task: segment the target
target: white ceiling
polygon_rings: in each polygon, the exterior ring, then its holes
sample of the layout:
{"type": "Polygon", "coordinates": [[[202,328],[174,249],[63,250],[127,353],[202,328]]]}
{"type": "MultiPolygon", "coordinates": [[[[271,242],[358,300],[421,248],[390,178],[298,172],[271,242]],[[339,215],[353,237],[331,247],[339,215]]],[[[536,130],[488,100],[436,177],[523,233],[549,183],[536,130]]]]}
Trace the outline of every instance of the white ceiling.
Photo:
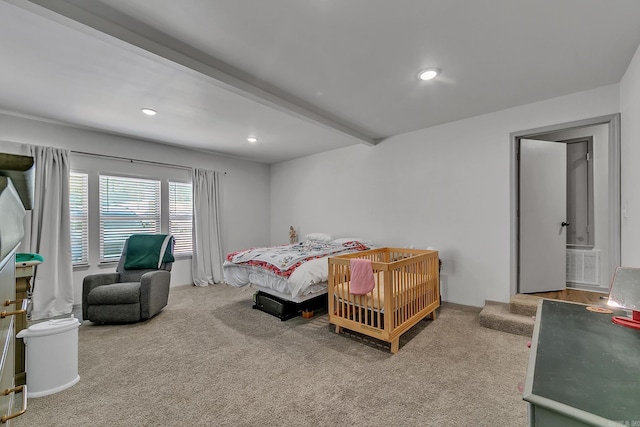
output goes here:
{"type": "Polygon", "coordinates": [[[640,0],[206,0],[0,0],[0,110],[17,113],[154,141],[271,163],[360,143],[371,144],[397,134],[619,82],[640,42],[640,0]],[[443,72],[437,79],[426,83],[417,79],[418,70],[435,66],[443,72]],[[140,114],[142,106],[157,109],[155,118],[140,114]],[[245,141],[250,134],[260,138],[255,145],[245,141]]]}

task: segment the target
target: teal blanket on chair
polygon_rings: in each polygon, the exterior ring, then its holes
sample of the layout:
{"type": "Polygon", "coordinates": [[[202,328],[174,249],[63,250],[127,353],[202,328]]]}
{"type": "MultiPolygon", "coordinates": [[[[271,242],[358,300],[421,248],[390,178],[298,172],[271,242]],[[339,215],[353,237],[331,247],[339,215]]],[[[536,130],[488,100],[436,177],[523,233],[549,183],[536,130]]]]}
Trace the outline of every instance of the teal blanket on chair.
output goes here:
{"type": "Polygon", "coordinates": [[[16,258],[15,262],[17,266],[30,266],[39,264],[45,261],[41,254],[33,253],[16,253],[16,258]]]}
{"type": "Polygon", "coordinates": [[[175,260],[172,253],[172,242],[173,236],[165,234],[134,234],[129,237],[124,267],[126,269],[159,269],[162,263],[172,262],[175,260]]]}

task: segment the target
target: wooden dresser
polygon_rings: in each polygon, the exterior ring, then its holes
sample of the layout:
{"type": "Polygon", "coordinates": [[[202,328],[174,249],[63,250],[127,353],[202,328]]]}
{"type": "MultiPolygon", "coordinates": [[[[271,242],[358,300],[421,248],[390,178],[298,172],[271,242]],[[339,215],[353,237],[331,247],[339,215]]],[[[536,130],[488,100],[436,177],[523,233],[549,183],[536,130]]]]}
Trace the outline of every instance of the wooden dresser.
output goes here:
{"type": "Polygon", "coordinates": [[[15,354],[16,314],[20,315],[22,310],[15,310],[15,249],[0,262],[0,301],[7,302],[2,304],[2,310],[0,314],[0,339],[3,344],[0,362],[0,425],[11,425],[12,418],[21,415],[26,407],[26,389],[22,386],[15,387],[15,354]],[[22,393],[23,409],[17,412],[14,411],[14,397],[17,393],[22,393]]]}
{"type": "Polygon", "coordinates": [[[26,385],[15,385],[16,316],[23,316],[25,311],[16,299],[16,251],[24,236],[24,224],[25,208],[31,209],[31,203],[33,198],[32,181],[34,160],[30,157],[0,153],[0,340],[2,344],[0,362],[0,426],[11,425],[14,418],[21,415],[26,411],[27,403],[27,390],[26,385]],[[16,398],[21,398],[22,404],[16,405],[16,398]]]}
{"type": "MultiPolygon", "coordinates": [[[[612,323],[610,313],[600,313],[588,310],[586,305],[549,300],[539,302],[523,399],[529,403],[529,425],[551,427],[558,426],[640,426],[640,331],[612,323]]],[[[615,311],[614,314],[625,315],[624,311],[615,311]]]]}

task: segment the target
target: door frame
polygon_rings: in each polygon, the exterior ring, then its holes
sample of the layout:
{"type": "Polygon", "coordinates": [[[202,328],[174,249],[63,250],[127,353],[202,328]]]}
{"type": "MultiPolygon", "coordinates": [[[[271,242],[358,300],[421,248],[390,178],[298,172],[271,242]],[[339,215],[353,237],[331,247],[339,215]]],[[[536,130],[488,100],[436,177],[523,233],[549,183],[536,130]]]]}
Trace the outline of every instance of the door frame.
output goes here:
{"type": "Polygon", "coordinates": [[[608,125],[608,173],[609,189],[608,196],[609,218],[609,253],[606,261],[609,269],[612,273],[620,265],[621,255],[621,174],[620,165],[621,161],[620,148],[620,113],[614,114],[515,132],[510,133],[510,271],[510,296],[518,293],[519,288],[518,277],[519,245],[519,219],[518,215],[519,199],[519,163],[518,159],[520,139],[534,139],[540,135],[579,128],[603,124],[608,125]]]}

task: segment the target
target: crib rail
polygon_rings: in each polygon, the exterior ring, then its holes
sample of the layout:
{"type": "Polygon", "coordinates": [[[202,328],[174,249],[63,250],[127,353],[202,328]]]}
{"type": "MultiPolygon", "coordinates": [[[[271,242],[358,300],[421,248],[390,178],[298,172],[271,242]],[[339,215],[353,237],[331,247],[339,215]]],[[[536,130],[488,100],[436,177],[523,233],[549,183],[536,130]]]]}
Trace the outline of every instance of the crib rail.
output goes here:
{"type": "Polygon", "coordinates": [[[439,260],[437,251],[400,248],[380,248],[371,250],[332,257],[329,260],[329,322],[335,325],[338,333],[342,327],[362,333],[391,343],[391,352],[397,352],[399,336],[429,314],[435,320],[435,310],[440,306],[439,281],[439,260]],[[350,261],[355,258],[371,260],[376,286],[372,291],[364,295],[355,295],[350,292],[351,280],[350,261]]]}

